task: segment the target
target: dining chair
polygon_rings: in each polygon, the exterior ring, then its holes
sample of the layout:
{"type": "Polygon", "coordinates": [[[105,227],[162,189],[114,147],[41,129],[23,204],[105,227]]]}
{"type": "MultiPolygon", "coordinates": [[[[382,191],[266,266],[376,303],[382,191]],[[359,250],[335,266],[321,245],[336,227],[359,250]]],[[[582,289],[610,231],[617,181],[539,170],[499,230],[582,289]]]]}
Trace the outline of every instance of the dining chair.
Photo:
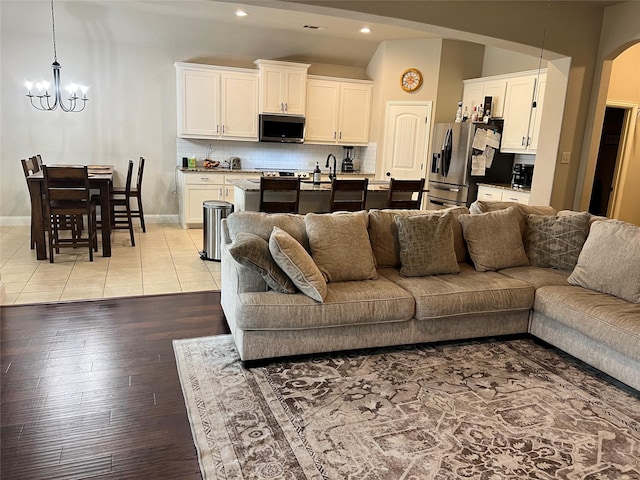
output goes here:
{"type": "Polygon", "coordinates": [[[133,214],[131,208],[131,185],[133,173],[134,162],[129,160],[127,174],[124,189],[113,190],[110,200],[111,206],[111,225],[112,229],[125,229],[129,230],[131,246],[135,246],[135,241],[133,225],[133,214]]]}
{"type": "MultiPolygon", "coordinates": [[[[21,159],[21,162],[25,178],[25,179],[34,173],[40,172],[40,165],[34,159],[34,157],[27,159],[21,159]]],[[[30,244],[30,248],[34,249],[35,244],[34,235],[34,226],[32,221],[31,225],[30,244]]],[[[30,200],[34,193],[29,183],[27,181],[27,185],[29,190],[30,200]]]]}
{"type": "Polygon", "coordinates": [[[42,167],[44,180],[45,210],[44,220],[46,229],[48,233],[49,257],[51,263],[54,263],[54,252],[59,253],[61,247],[71,247],[75,248],[85,246],[89,248],[89,260],[93,262],[93,252],[98,250],[96,227],[96,211],[95,204],[91,199],[87,166],[48,167],[44,164],[42,167]],[[83,238],[81,229],[77,228],[72,229],[70,238],[61,238],[60,233],[61,229],[59,219],[64,218],[69,218],[77,225],[78,219],[85,215],[87,216],[87,236],[83,238]]]}
{"type": "Polygon", "coordinates": [[[420,209],[422,204],[422,200],[425,182],[425,177],[418,180],[402,180],[391,178],[390,181],[386,208],[403,209],[420,209]]]}
{"type": "Polygon", "coordinates": [[[116,188],[112,189],[112,195],[117,198],[124,199],[127,201],[132,218],[139,218],[143,233],[147,233],[146,232],[142,202],[142,195],[141,191],[143,175],[144,171],[145,159],[140,156],[138,167],[136,184],[134,188],[130,186],[128,193],[127,191],[126,183],[124,188],[116,188]],[[131,205],[131,199],[136,198],[136,205],[137,209],[133,209],[131,205]]]}
{"type": "Polygon", "coordinates": [[[330,212],[341,211],[355,211],[364,210],[366,202],[368,185],[368,179],[340,179],[332,178],[332,184],[330,202],[330,212]]]}
{"type": "Polygon", "coordinates": [[[300,179],[291,177],[263,177],[260,177],[260,196],[259,211],[271,213],[298,213],[300,194],[300,179]]]}

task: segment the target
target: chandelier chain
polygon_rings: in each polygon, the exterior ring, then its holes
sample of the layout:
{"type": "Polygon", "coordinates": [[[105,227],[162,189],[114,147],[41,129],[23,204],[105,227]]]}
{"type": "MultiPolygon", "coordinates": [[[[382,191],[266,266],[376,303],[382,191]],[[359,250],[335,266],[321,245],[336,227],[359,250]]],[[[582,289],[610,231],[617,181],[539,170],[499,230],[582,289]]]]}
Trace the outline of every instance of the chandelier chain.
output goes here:
{"type": "Polygon", "coordinates": [[[57,52],[56,45],[55,26],[54,9],[53,0],[51,0],[51,6],[52,26],[53,47],[54,58],[54,62],[57,62],[57,52]]]}

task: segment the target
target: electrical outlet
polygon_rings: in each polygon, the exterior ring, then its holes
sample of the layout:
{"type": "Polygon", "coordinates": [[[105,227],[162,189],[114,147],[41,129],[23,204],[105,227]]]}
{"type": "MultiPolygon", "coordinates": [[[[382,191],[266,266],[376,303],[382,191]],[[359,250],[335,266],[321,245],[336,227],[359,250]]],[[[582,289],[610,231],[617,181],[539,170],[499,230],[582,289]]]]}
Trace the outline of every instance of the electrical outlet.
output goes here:
{"type": "Polygon", "coordinates": [[[570,162],[570,157],[571,153],[569,152],[562,152],[561,160],[561,164],[569,164],[570,162]]]}

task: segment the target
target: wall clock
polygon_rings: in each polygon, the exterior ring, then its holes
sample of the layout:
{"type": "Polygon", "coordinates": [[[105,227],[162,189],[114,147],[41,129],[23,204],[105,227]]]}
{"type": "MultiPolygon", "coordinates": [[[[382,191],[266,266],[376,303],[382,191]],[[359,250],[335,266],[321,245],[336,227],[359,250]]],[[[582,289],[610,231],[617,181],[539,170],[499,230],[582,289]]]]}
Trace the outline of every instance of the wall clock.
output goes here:
{"type": "Polygon", "coordinates": [[[402,73],[400,81],[402,89],[407,92],[413,92],[417,90],[422,85],[423,79],[422,75],[420,71],[414,68],[409,68],[402,73]]]}

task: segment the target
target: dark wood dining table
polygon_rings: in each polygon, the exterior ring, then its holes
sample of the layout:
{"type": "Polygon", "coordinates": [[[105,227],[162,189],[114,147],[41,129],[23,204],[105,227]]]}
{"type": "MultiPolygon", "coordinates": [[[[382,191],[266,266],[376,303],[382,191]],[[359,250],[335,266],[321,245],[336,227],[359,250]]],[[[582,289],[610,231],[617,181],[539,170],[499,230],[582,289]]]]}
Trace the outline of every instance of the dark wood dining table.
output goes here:
{"type": "MultiPolygon", "coordinates": [[[[90,188],[99,190],[101,211],[100,209],[102,231],[101,234],[103,257],[111,257],[111,210],[110,201],[114,170],[113,165],[87,165],[88,171],[90,188]]],[[[44,189],[44,181],[43,172],[39,171],[27,177],[31,194],[31,217],[36,254],[38,260],[47,259],[47,246],[44,222],[44,207],[42,200],[44,189]]],[[[49,165],[53,166],[70,166],[68,165],[49,165]]]]}

